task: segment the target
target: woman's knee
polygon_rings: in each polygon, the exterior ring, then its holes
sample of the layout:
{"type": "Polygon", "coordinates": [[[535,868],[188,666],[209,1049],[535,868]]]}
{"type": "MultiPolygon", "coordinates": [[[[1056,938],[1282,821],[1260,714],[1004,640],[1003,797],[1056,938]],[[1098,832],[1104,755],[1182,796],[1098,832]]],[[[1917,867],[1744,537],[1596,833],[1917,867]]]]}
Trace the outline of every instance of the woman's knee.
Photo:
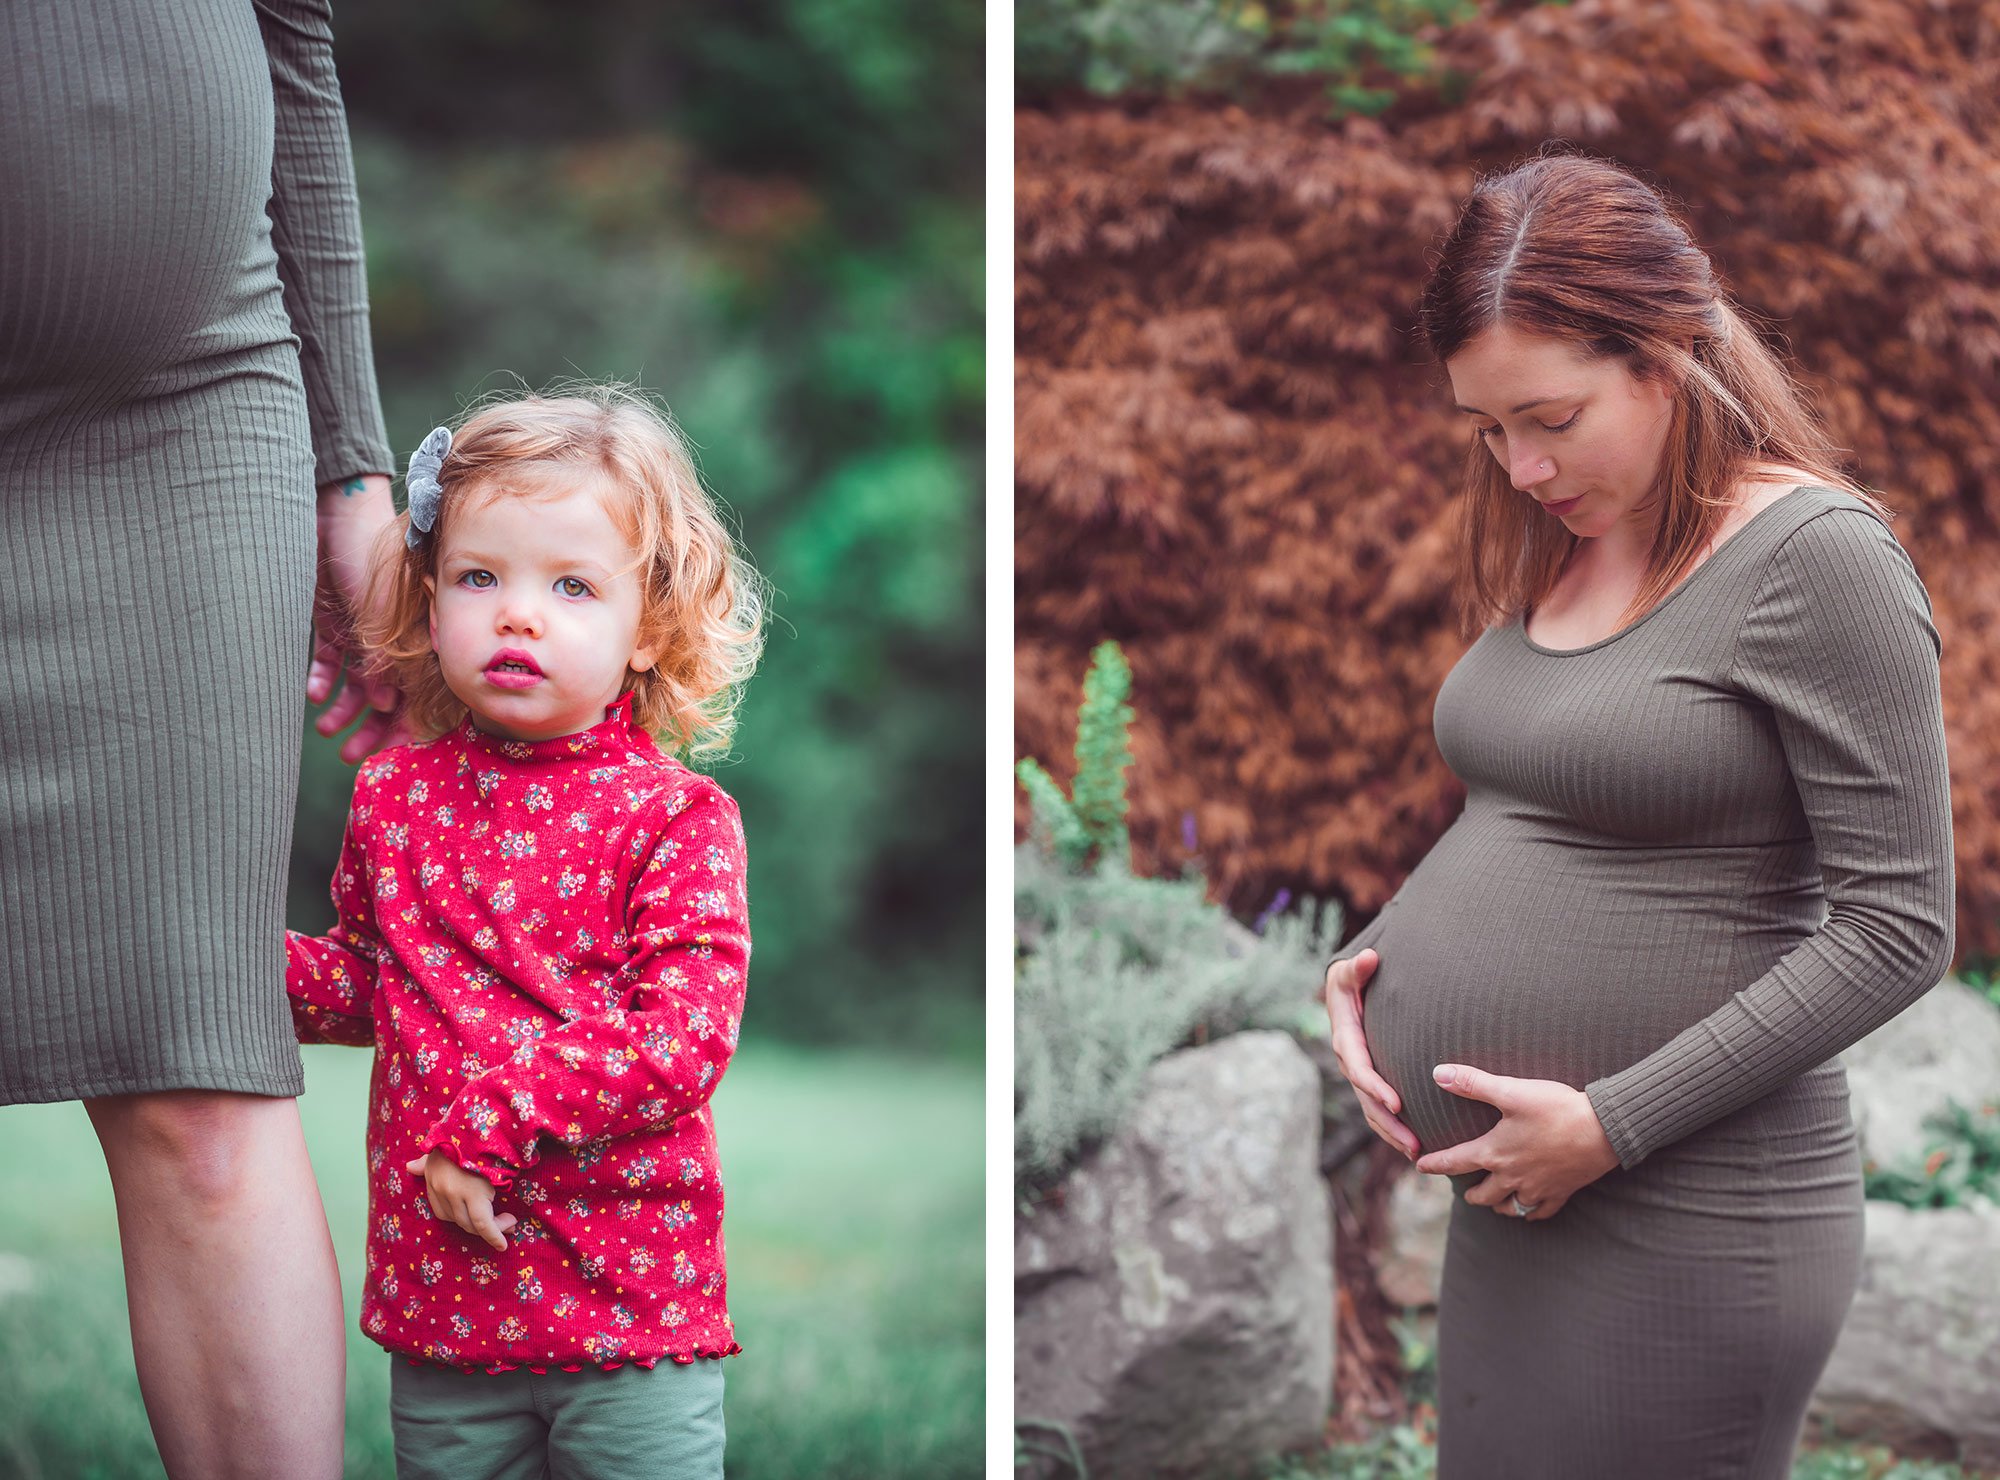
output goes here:
{"type": "Polygon", "coordinates": [[[114,1097],[85,1102],[115,1182],[166,1180],[193,1207],[234,1199],[288,1127],[298,1124],[295,1100],[220,1091],[176,1090],[114,1097]]]}

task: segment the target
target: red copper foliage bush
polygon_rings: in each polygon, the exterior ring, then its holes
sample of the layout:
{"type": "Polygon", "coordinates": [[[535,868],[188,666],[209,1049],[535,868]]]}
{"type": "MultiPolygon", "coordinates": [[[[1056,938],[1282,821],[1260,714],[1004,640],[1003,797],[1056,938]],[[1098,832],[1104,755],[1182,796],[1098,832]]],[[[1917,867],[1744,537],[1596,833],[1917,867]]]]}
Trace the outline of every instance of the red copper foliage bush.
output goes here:
{"type": "Polygon", "coordinates": [[[1832,0],[1817,6],[1662,0],[1582,0],[1573,6],[1491,11],[1443,38],[1444,59],[1474,80],[1453,102],[1436,89],[1408,96],[1380,120],[1329,122],[1316,92],[1270,93],[1251,103],[1073,103],[1017,113],[1017,748],[1062,774],[1089,648],[1116,637],[1135,670],[1131,825],[1137,869],[1173,872],[1186,856],[1181,818],[1192,812],[1204,865],[1233,908],[1258,910],[1281,888],[1348,901],[1356,921],[1377,909],[1457,812],[1463,795],[1430,740],[1431,698],[1460,651],[1446,586],[1455,492],[1472,436],[1410,332],[1427,253],[1474,180],[1559,138],[1637,169],[1675,198],[1739,299],[1782,332],[1789,359],[1864,481],[1882,492],[1936,604],[1954,785],[1962,953],[2000,950],[2000,230],[2000,4],[1832,0]]]}

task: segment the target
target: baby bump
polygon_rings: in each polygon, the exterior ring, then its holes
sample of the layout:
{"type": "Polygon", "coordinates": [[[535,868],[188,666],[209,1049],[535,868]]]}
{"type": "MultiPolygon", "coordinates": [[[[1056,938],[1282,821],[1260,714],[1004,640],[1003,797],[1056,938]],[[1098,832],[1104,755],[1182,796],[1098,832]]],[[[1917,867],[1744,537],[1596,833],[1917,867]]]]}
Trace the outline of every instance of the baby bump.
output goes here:
{"type": "Polygon", "coordinates": [[[1426,908],[1406,885],[1403,898],[1378,940],[1379,964],[1362,997],[1364,1032],[1374,1067],[1402,1098],[1401,1117],[1428,1152],[1476,1138],[1498,1121],[1497,1109],[1437,1087],[1432,1072],[1439,1063],[1465,1064],[1504,1076],[1560,1081],[1576,1088],[1635,1063],[1704,1015],[1739,986],[1728,970],[1727,915],[1714,904],[1691,899],[1640,927],[1603,899],[1562,912],[1527,909],[1523,890],[1473,887],[1426,908]]]}
{"type": "Polygon", "coordinates": [[[119,0],[23,0],[0,11],[0,198],[8,202],[8,231],[0,252],[0,387],[19,378],[30,384],[194,357],[226,347],[201,342],[204,329],[261,305],[263,294],[278,292],[265,207],[270,193],[273,129],[272,87],[253,8],[236,0],[199,0],[167,7],[119,0]]]}

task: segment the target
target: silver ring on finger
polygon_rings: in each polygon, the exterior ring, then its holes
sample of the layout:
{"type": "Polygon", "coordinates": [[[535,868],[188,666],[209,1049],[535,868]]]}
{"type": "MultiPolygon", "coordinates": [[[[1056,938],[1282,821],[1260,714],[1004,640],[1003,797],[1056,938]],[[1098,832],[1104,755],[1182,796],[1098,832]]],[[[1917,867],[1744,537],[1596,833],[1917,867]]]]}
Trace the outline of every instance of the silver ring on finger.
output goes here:
{"type": "Polygon", "coordinates": [[[1539,1207],[1539,1204],[1523,1204],[1516,1195],[1510,1195],[1510,1209],[1515,1215],[1526,1218],[1539,1207]]]}

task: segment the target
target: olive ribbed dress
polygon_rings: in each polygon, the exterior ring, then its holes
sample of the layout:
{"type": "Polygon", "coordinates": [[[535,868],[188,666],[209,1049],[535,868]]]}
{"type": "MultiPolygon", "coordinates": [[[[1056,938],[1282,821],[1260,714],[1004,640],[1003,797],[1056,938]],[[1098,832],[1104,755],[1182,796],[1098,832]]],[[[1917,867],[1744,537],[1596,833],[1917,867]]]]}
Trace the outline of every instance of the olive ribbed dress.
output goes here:
{"type": "Polygon", "coordinates": [[[287,0],[9,0],[0,7],[0,1104],[190,1086],[295,1096],[304,1086],[284,991],[284,904],[314,590],[316,484],[391,469],[373,380],[357,205],[325,3],[287,0]]]}
{"type": "Polygon", "coordinates": [[[1765,506],[1642,618],[1597,643],[1569,651],[1539,647],[1518,617],[1485,631],[1447,676],[1434,706],[1437,746],[1468,790],[1464,811],[1340,960],[1374,945],[1381,959],[1361,1002],[1369,1051],[1426,1152],[1483,1135],[1499,1112],[1436,1087],[1430,1070],[1445,1061],[1584,1088],[1622,1164],[1537,1222],[1463,1201],[1486,1172],[1456,1176],[1439,1314],[1439,1480],[1783,1480],[1808,1405],[1860,1276],[1863,1216],[1860,1164],[1839,1052],[1913,1002],[1949,969],[1954,935],[1953,852],[1936,633],[1920,578],[1889,529],[1850,494],[1805,484],[1765,506]]]}

